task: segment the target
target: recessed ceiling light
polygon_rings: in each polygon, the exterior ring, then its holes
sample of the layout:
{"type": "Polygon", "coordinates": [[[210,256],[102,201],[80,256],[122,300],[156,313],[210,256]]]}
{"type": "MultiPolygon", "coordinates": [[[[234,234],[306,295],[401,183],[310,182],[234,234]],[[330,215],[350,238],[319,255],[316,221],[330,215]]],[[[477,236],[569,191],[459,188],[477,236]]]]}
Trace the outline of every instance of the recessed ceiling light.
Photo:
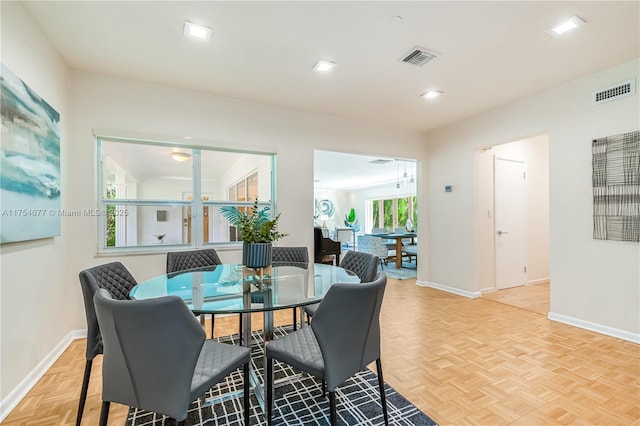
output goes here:
{"type": "Polygon", "coordinates": [[[205,41],[209,41],[211,37],[212,33],[212,28],[208,27],[191,22],[185,20],[184,29],[184,34],[185,36],[205,41]]]}
{"type": "Polygon", "coordinates": [[[183,162],[188,160],[191,158],[191,154],[190,154],[186,152],[178,151],[174,151],[170,153],[170,157],[176,161],[183,162]]]}
{"type": "Polygon", "coordinates": [[[420,96],[427,99],[431,99],[439,97],[444,92],[433,90],[430,90],[420,96]]]}
{"type": "Polygon", "coordinates": [[[547,30],[547,33],[555,37],[557,37],[565,33],[585,24],[585,21],[578,17],[574,15],[551,28],[547,30]]]}
{"type": "Polygon", "coordinates": [[[334,68],[337,64],[333,62],[325,61],[318,61],[313,68],[314,71],[323,72],[327,72],[334,68]]]}

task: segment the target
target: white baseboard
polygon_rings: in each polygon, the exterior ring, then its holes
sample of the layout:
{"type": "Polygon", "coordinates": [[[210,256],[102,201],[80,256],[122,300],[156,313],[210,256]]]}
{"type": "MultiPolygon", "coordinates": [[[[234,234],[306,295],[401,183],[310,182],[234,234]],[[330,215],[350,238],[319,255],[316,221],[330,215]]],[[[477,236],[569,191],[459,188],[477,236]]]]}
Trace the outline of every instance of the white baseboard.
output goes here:
{"type": "Polygon", "coordinates": [[[464,290],[435,283],[417,280],[416,285],[423,287],[428,287],[444,291],[458,295],[470,298],[477,298],[481,296],[481,292],[471,292],[464,290]]]}
{"type": "Polygon", "coordinates": [[[577,327],[609,336],[628,341],[633,343],[640,344],[640,333],[634,333],[619,329],[587,321],[551,312],[548,315],[548,319],[554,321],[577,327]]]}
{"type": "Polygon", "coordinates": [[[550,281],[550,278],[548,277],[544,278],[542,278],[533,280],[529,280],[527,283],[527,285],[531,285],[547,283],[550,281]]]}
{"type": "Polygon", "coordinates": [[[8,395],[4,399],[0,401],[0,423],[3,421],[48,370],[67,348],[73,340],[86,337],[87,329],[83,330],[72,330],[46,355],[8,395]]]}

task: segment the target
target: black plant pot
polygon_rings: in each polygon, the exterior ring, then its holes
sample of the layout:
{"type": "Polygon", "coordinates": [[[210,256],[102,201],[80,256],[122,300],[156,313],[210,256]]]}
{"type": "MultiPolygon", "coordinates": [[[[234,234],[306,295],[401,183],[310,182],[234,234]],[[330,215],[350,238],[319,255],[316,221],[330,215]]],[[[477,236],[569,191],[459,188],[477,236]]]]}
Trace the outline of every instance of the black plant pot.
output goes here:
{"type": "Polygon", "coordinates": [[[252,268],[263,268],[272,264],[272,243],[243,243],[243,253],[242,264],[247,267],[252,268]]]}

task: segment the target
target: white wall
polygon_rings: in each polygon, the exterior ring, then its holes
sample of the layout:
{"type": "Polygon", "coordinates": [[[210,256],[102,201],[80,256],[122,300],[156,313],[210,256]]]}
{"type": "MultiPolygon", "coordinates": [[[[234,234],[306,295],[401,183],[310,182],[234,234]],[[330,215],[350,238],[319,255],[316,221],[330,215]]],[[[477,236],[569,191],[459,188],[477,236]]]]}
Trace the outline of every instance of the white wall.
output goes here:
{"type": "MultiPolygon", "coordinates": [[[[290,235],[278,243],[284,245],[303,245],[312,248],[313,208],[313,150],[317,148],[336,150],[343,146],[352,146],[361,152],[372,150],[381,155],[397,155],[405,157],[420,158],[424,137],[416,133],[386,128],[377,128],[347,120],[290,110],[145,83],[74,71],[71,76],[70,108],[74,121],[70,129],[70,142],[73,146],[73,168],[69,170],[70,178],[71,208],[93,207],[95,200],[95,183],[86,177],[94,174],[93,154],[94,148],[92,128],[111,129],[115,133],[144,135],[148,138],[166,140],[180,140],[185,133],[193,137],[189,144],[277,153],[276,177],[278,188],[276,196],[277,210],[281,213],[280,230],[290,235]]],[[[96,258],[96,222],[90,218],[78,218],[77,229],[82,238],[76,239],[77,246],[70,267],[77,270],[108,261],[121,260],[139,281],[163,273],[165,254],[96,258]]],[[[240,250],[224,250],[220,251],[221,260],[229,262],[240,260],[240,250]]],[[[84,319],[78,310],[76,317],[77,327],[83,327],[84,319]]],[[[76,303],[81,303],[79,293],[76,303]]]]}
{"type": "MultiPolygon", "coordinates": [[[[157,238],[153,235],[165,234],[164,244],[182,244],[187,242],[183,238],[183,208],[176,206],[147,206],[135,208],[138,212],[136,221],[137,245],[148,245],[157,244],[157,238]],[[157,222],[157,210],[167,210],[167,220],[163,222],[157,222]]],[[[137,186],[139,198],[152,200],[163,199],[182,199],[183,194],[192,194],[193,186],[191,180],[181,180],[169,178],[154,177],[139,182],[137,186]]]]}
{"type": "Polygon", "coordinates": [[[495,146],[488,149],[476,150],[474,160],[476,173],[474,178],[475,190],[475,232],[479,287],[480,291],[495,290],[494,211],[494,156],[525,161],[527,169],[526,189],[527,193],[527,282],[531,284],[546,282],[549,277],[549,194],[548,139],[546,134],[536,137],[495,146]]]}
{"type": "MultiPolygon", "coordinates": [[[[67,263],[76,217],[61,217],[61,237],[0,245],[0,392],[2,415],[20,396],[14,390],[23,379],[29,380],[28,375],[78,323],[83,314],[82,306],[78,306],[80,288],[77,279],[77,271],[67,263]]],[[[61,208],[68,208],[69,192],[69,154],[68,127],[71,121],[67,105],[67,92],[68,74],[64,63],[39,31],[21,5],[15,2],[1,2],[1,60],[6,66],[60,113],[61,149],[61,208]]]]}
{"type": "Polygon", "coordinates": [[[640,60],[632,61],[439,129],[428,135],[427,188],[429,225],[429,257],[421,250],[420,263],[429,262],[429,269],[420,271],[419,280],[473,293],[480,289],[474,239],[474,153],[476,149],[547,133],[549,137],[550,179],[550,244],[551,318],[621,336],[633,340],[640,340],[640,244],[593,240],[592,234],[591,142],[594,138],[638,130],[640,126],[639,94],[599,105],[591,104],[591,96],[594,91],[619,82],[634,78],[639,81],[640,60]],[[454,191],[446,194],[442,189],[444,184],[454,184],[454,191]]]}

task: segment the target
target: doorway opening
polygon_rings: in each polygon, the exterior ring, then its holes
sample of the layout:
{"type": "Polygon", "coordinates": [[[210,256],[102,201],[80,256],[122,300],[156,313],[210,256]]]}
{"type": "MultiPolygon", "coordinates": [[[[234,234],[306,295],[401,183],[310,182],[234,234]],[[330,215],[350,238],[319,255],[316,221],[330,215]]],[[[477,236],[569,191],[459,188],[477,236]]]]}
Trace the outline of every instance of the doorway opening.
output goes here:
{"type": "Polygon", "coordinates": [[[314,172],[315,226],[321,228],[324,236],[340,242],[342,255],[349,250],[365,251],[375,254],[383,261],[385,270],[390,277],[401,279],[417,278],[420,218],[418,216],[418,161],[411,158],[394,158],[372,154],[355,154],[330,151],[314,150],[314,172]],[[394,237],[382,237],[391,233],[394,237]],[[398,254],[399,240],[401,249],[398,254]]]}
{"type": "Polygon", "coordinates": [[[538,136],[477,150],[474,157],[476,174],[475,193],[475,227],[477,268],[476,272],[478,287],[484,298],[545,314],[549,313],[550,295],[549,253],[549,163],[548,134],[538,136]]]}

